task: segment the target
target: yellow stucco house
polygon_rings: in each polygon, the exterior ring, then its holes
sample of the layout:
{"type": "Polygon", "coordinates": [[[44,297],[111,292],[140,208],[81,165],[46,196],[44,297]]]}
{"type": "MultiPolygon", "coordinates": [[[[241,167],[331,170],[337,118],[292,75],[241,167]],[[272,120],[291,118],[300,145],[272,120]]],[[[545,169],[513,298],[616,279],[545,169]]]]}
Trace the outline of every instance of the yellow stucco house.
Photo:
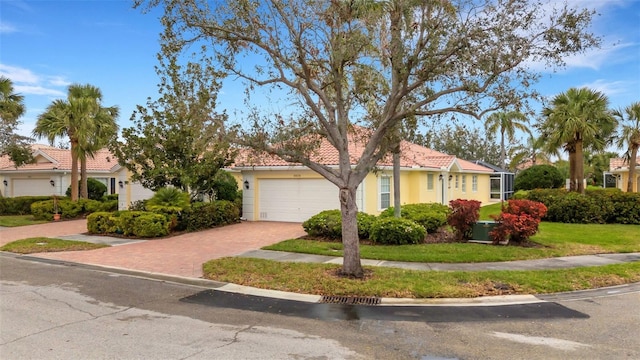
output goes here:
{"type": "MultiPolygon", "coordinates": [[[[270,221],[301,222],[323,210],[340,208],[337,187],[307,167],[286,162],[274,156],[252,156],[245,159],[237,159],[232,169],[239,171],[242,176],[243,198],[243,217],[249,221],[270,221]]],[[[480,201],[484,204],[503,199],[503,194],[495,192],[503,191],[505,187],[498,173],[494,169],[404,141],[401,145],[401,203],[438,203],[447,204],[454,199],[471,199],[480,201]]],[[[369,173],[357,189],[357,205],[359,210],[375,215],[394,204],[393,193],[392,164],[389,159],[379,162],[377,171],[369,173]]],[[[324,165],[338,167],[338,151],[326,141],[319,146],[315,160],[320,160],[324,165]]],[[[362,152],[354,148],[349,152],[356,155],[362,152]]]]}
{"type": "MultiPolygon", "coordinates": [[[[616,181],[616,188],[618,188],[625,192],[627,191],[627,186],[629,179],[630,171],[629,167],[629,163],[623,158],[612,158],[610,160],[609,173],[615,177],[616,181]]],[[[635,179],[632,179],[633,187],[633,192],[640,192],[640,157],[636,159],[635,175],[635,179]]]]}

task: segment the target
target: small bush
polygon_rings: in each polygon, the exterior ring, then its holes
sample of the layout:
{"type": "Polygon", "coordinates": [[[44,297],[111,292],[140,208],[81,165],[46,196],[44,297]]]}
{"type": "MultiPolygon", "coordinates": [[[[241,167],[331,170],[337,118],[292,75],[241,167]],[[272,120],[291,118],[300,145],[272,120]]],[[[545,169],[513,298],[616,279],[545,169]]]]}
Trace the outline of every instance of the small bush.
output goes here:
{"type": "Polygon", "coordinates": [[[230,224],[237,223],[240,219],[238,207],[234,203],[224,200],[220,200],[209,203],[193,203],[190,208],[185,209],[180,215],[178,229],[183,229],[189,231],[195,231],[230,224]]]}
{"type": "MultiPolygon", "coordinates": [[[[57,199],[57,211],[61,216],[62,219],[74,219],[80,217],[83,213],[83,205],[79,202],[73,202],[67,199],[57,199]]],[[[36,202],[31,205],[31,212],[35,219],[51,221],[53,220],[53,214],[56,213],[55,209],[54,200],[48,200],[46,201],[36,202]]]]}
{"type": "Polygon", "coordinates": [[[556,167],[549,165],[535,165],[518,173],[514,180],[514,191],[523,190],[541,189],[552,188],[557,188],[563,186],[565,180],[556,167]]]}
{"type": "Polygon", "coordinates": [[[134,236],[147,238],[164,236],[168,235],[170,231],[169,228],[170,225],[165,215],[147,212],[135,217],[132,223],[131,231],[134,236]]]}
{"type": "Polygon", "coordinates": [[[133,211],[145,211],[146,209],[146,204],[147,200],[138,200],[130,203],[128,207],[128,210],[133,211]]]}
{"type": "Polygon", "coordinates": [[[426,234],[424,227],[414,221],[402,218],[388,217],[382,217],[384,218],[379,218],[371,225],[370,232],[370,238],[372,242],[376,244],[391,245],[418,244],[424,241],[426,234]]]}
{"type": "Polygon", "coordinates": [[[114,212],[118,210],[118,200],[110,200],[106,201],[103,201],[99,207],[98,211],[110,212],[114,212]]]}
{"type": "Polygon", "coordinates": [[[595,199],[575,192],[565,194],[565,196],[555,201],[549,205],[546,219],[553,222],[572,223],[606,223],[606,219],[608,214],[602,211],[602,205],[607,205],[598,203],[595,199]]]}
{"type": "Polygon", "coordinates": [[[104,195],[100,200],[104,202],[111,201],[118,201],[119,195],[117,194],[110,194],[108,195],[104,195]]]}
{"type": "Polygon", "coordinates": [[[451,211],[447,219],[447,223],[454,228],[454,233],[459,242],[460,241],[471,239],[472,234],[473,225],[479,220],[479,211],[481,203],[475,200],[465,200],[459,199],[450,201],[450,205],[451,211]]]}
{"type": "Polygon", "coordinates": [[[170,187],[160,189],[154,194],[152,198],[148,199],[146,203],[146,209],[150,211],[155,207],[159,206],[162,207],[176,207],[182,210],[188,208],[190,204],[190,198],[188,193],[184,192],[179,189],[170,187]]]}
{"type": "Polygon", "coordinates": [[[537,233],[540,221],[546,215],[547,209],[543,203],[526,200],[509,200],[507,206],[501,214],[495,220],[499,223],[489,234],[495,244],[499,243],[508,239],[512,242],[516,243],[520,243],[537,233]]]}
{"type": "MultiPolygon", "coordinates": [[[[419,204],[407,204],[401,206],[401,217],[414,221],[424,227],[427,233],[433,233],[437,232],[439,228],[447,224],[447,220],[450,210],[447,206],[436,203],[421,203],[419,204]]],[[[394,216],[394,208],[390,207],[381,213],[379,217],[390,217],[394,216]]]]}
{"type": "Polygon", "coordinates": [[[213,179],[212,189],[215,195],[215,200],[225,200],[233,202],[238,198],[238,193],[239,191],[237,182],[233,175],[227,171],[220,169],[216,174],[213,179]]]}
{"type": "MultiPolygon", "coordinates": [[[[325,210],[313,216],[304,222],[303,223],[303,227],[306,233],[311,236],[337,240],[341,239],[342,235],[342,215],[340,210],[335,209],[333,210],[325,210]]],[[[358,211],[357,216],[358,235],[360,239],[370,239],[370,227],[376,220],[375,216],[358,211]]]]}
{"type": "Polygon", "coordinates": [[[620,192],[611,194],[612,202],[614,210],[611,214],[610,222],[621,224],[633,224],[640,225],[640,193],[627,193],[620,192]]]}
{"type": "Polygon", "coordinates": [[[23,196],[19,197],[15,197],[11,198],[4,197],[0,197],[0,215],[26,215],[31,214],[31,205],[36,202],[39,202],[48,200],[52,200],[52,196],[23,196]]]}
{"type": "Polygon", "coordinates": [[[117,221],[117,217],[113,213],[109,212],[95,212],[87,216],[87,228],[89,233],[96,234],[109,234],[116,233],[118,229],[117,221]]]}
{"type": "Polygon", "coordinates": [[[122,211],[119,215],[117,222],[118,232],[122,232],[122,234],[127,236],[134,235],[134,229],[136,218],[148,213],[143,211],[122,211]]]}

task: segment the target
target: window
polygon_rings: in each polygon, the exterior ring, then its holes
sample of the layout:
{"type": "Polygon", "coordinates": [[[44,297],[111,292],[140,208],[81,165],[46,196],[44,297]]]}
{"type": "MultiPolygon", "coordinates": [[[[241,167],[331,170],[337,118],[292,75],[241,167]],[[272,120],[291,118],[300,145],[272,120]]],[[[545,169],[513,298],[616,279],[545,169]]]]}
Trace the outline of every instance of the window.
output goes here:
{"type": "Polygon", "coordinates": [[[477,175],[473,175],[472,178],[472,192],[477,192],[478,188],[478,177],[477,175]]]}
{"type": "Polygon", "coordinates": [[[466,175],[462,175],[462,192],[466,192],[466,175]]]}
{"type": "Polygon", "coordinates": [[[379,199],[380,209],[382,210],[390,207],[390,197],[391,181],[389,176],[381,176],[379,179],[379,199]]]}
{"type": "Polygon", "coordinates": [[[427,174],[427,190],[434,190],[434,174],[427,174]]]}
{"type": "Polygon", "coordinates": [[[459,175],[456,175],[455,178],[455,189],[458,189],[459,187],[459,175]]]}
{"type": "Polygon", "coordinates": [[[494,200],[499,200],[502,198],[501,195],[501,179],[499,175],[497,176],[491,176],[490,181],[490,198],[494,200]]]}

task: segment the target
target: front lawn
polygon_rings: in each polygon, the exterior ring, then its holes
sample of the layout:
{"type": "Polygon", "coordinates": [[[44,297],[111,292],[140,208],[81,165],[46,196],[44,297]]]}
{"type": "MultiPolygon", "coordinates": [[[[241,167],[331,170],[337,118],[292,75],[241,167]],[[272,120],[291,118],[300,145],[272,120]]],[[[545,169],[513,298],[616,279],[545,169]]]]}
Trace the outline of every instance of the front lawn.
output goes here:
{"type": "Polygon", "coordinates": [[[110,246],[103,244],[96,244],[87,242],[57,239],[42,237],[35,237],[12,242],[0,247],[0,251],[12,252],[22,254],[27,254],[49,252],[74,251],[85,250],[89,250],[101,248],[110,246]]]}
{"type": "MultiPolygon", "coordinates": [[[[534,259],[565,256],[606,253],[631,252],[640,252],[640,225],[598,224],[567,224],[542,222],[539,233],[530,239],[540,247],[498,246],[464,243],[450,243],[392,246],[376,245],[360,245],[361,258],[394,261],[459,263],[472,262],[491,262],[534,259]]],[[[297,239],[292,239],[262,248],[268,250],[272,250],[335,256],[342,256],[342,244],[338,242],[332,242],[297,239]]]]}
{"type": "Polygon", "coordinates": [[[0,216],[0,226],[5,227],[13,227],[31,225],[45,223],[49,222],[45,220],[35,220],[32,215],[7,215],[5,216],[0,216]]]}

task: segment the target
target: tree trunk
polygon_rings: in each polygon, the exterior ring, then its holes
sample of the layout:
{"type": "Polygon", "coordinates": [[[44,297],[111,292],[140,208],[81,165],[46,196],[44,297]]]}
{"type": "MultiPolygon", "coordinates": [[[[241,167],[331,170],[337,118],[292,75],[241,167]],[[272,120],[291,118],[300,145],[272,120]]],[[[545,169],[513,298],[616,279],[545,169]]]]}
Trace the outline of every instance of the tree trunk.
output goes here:
{"type": "MultiPolygon", "coordinates": [[[[638,146],[634,145],[632,145],[630,155],[631,155],[629,161],[629,168],[627,188],[627,192],[633,192],[634,182],[636,182],[635,179],[635,172],[636,162],[638,150],[638,146]]],[[[635,189],[640,192],[640,188],[639,189],[635,189]]]]}
{"type": "Polygon", "coordinates": [[[78,156],[77,151],[78,143],[77,139],[70,139],[71,145],[71,158],[72,162],[71,173],[71,201],[78,201],[78,182],[79,178],[78,169],[78,156]]]}
{"type": "Polygon", "coordinates": [[[501,164],[500,165],[502,169],[505,169],[506,167],[506,155],[504,139],[504,130],[502,130],[501,133],[501,151],[500,160],[501,164]]]}
{"type": "Polygon", "coordinates": [[[81,181],[80,190],[80,198],[84,199],[88,199],[88,192],[87,171],[87,162],[86,157],[82,159],[81,158],[80,171],[80,177],[81,181]]]}
{"type": "Polygon", "coordinates": [[[584,188],[584,162],[583,147],[583,143],[581,139],[576,141],[575,152],[575,160],[576,164],[575,167],[576,175],[575,173],[576,185],[576,191],[579,193],[584,194],[585,189],[584,188]]]}
{"type": "Polygon", "coordinates": [[[344,275],[352,276],[361,279],[364,275],[360,259],[357,219],[356,187],[340,188],[340,198],[342,218],[342,237],[344,257],[342,271],[344,275]]]}
{"type": "Polygon", "coordinates": [[[393,156],[393,184],[394,206],[394,215],[397,219],[401,217],[401,201],[400,197],[401,193],[400,186],[400,149],[399,145],[394,149],[393,156]]]}

